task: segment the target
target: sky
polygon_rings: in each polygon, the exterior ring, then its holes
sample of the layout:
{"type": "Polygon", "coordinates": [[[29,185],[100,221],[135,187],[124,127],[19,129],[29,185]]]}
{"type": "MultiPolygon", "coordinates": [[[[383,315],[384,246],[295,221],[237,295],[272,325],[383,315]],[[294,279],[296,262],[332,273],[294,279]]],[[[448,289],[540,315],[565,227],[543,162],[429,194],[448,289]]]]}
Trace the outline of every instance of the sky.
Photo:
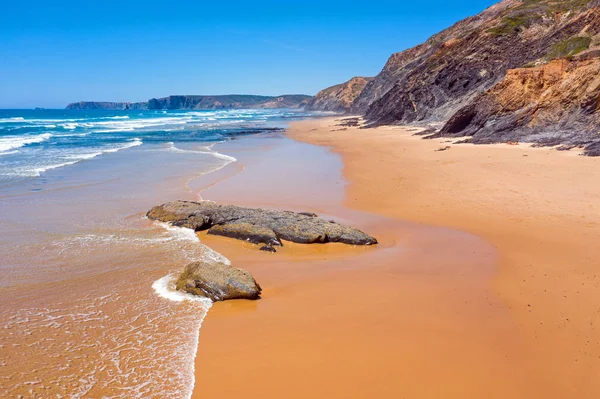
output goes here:
{"type": "Polygon", "coordinates": [[[175,94],[315,94],[321,89],[347,80],[354,76],[375,76],[381,69],[390,55],[418,44],[461,19],[478,13],[496,1],[492,0],[368,1],[241,1],[233,0],[191,1],[115,0],[94,1],[4,0],[0,17],[0,108],[61,108],[74,101],[139,101],[175,94]]]}

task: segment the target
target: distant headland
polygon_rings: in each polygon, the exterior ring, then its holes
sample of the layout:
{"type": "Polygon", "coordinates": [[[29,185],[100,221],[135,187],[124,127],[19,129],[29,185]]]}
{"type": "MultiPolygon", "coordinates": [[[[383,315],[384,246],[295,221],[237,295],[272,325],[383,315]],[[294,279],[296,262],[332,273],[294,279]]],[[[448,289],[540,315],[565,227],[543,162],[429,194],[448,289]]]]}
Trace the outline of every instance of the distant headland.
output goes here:
{"type": "Polygon", "coordinates": [[[312,97],[308,95],[290,95],[272,96],[250,95],[172,95],[164,98],[153,98],[145,102],[108,102],[84,101],[72,103],[67,105],[66,109],[77,110],[89,110],[93,109],[114,110],[166,110],[189,109],[263,109],[290,108],[302,108],[306,106],[312,97]]]}

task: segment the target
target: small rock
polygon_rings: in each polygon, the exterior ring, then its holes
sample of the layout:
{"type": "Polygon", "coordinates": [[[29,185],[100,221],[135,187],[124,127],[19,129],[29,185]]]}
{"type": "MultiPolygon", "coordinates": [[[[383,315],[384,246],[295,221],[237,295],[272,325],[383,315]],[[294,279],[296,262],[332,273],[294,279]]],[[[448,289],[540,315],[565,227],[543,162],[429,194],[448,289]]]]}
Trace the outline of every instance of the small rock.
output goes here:
{"type": "Polygon", "coordinates": [[[194,295],[206,297],[214,301],[222,301],[232,299],[259,299],[262,290],[250,273],[223,263],[194,262],[187,265],[180,275],[176,283],[177,290],[185,291],[194,295]]]}
{"type": "Polygon", "coordinates": [[[260,247],[261,252],[262,251],[274,253],[277,252],[275,248],[272,246],[267,245],[260,247]]]}

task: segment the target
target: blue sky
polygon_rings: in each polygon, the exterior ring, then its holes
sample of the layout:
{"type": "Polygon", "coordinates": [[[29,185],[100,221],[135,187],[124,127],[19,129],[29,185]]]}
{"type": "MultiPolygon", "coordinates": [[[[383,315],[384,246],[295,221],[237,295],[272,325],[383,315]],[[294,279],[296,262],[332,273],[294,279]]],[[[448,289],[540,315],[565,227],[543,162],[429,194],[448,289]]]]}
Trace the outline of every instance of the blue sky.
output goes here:
{"type": "Polygon", "coordinates": [[[433,34],[465,17],[475,14],[492,4],[494,0],[368,1],[283,1],[263,2],[220,0],[208,2],[196,1],[109,0],[101,1],[26,1],[4,0],[0,19],[0,108],[63,107],[70,102],[85,100],[112,101],[140,101],[172,94],[258,94],[273,95],[293,93],[314,94],[319,90],[357,75],[372,76],[379,72],[390,55],[424,41],[433,34]]]}

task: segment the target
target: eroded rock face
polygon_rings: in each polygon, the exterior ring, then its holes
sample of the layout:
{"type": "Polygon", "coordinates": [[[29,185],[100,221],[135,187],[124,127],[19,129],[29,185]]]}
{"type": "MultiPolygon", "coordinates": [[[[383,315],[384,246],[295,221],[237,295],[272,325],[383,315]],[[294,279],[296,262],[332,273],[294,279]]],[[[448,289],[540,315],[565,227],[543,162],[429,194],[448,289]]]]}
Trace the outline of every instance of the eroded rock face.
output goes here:
{"type": "Polygon", "coordinates": [[[435,137],[455,137],[470,136],[469,142],[478,143],[495,143],[511,141],[535,142],[539,145],[561,145],[575,147],[584,147],[587,155],[600,155],[597,151],[600,140],[598,128],[600,121],[600,58],[577,60],[558,60],[536,67],[510,70],[502,81],[481,95],[471,104],[465,107],[455,114],[435,137]]]}
{"type": "Polygon", "coordinates": [[[233,299],[259,299],[262,290],[250,273],[223,263],[216,263],[194,262],[187,265],[179,276],[176,285],[177,290],[185,291],[194,295],[206,297],[214,301],[221,301],[233,299]]]}
{"type": "MultiPolygon", "coordinates": [[[[389,58],[381,72],[369,83],[350,107],[353,113],[367,113],[371,122],[379,124],[394,123],[405,116],[401,109],[397,115],[390,110],[395,106],[387,100],[375,106],[387,93],[393,90],[407,92],[411,85],[416,84],[417,91],[421,86],[420,80],[427,80],[424,85],[429,85],[431,76],[435,83],[435,78],[449,58],[453,58],[452,65],[462,61],[469,62],[464,53],[453,56],[452,52],[463,47],[470,47],[462,50],[470,54],[479,50],[468,42],[473,40],[473,33],[485,31],[485,25],[497,18],[508,9],[521,2],[517,0],[506,0],[492,6],[475,16],[469,17],[438,33],[424,43],[407,50],[394,54],[389,58]],[[390,111],[384,108],[385,104],[389,105],[390,111]]],[[[425,100],[415,96],[414,107],[416,112],[420,112],[421,104],[425,100]]],[[[474,60],[484,60],[490,58],[485,49],[480,57],[474,54],[474,60]]],[[[494,76],[486,76],[493,81],[494,76]]],[[[443,84],[440,80],[437,84],[443,84]]]]}
{"type": "Polygon", "coordinates": [[[508,70],[522,67],[528,64],[538,65],[557,58],[571,57],[576,53],[599,47],[600,13],[598,0],[543,0],[529,1],[505,0],[491,7],[480,14],[466,19],[435,35],[423,44],[392,56],[380,74],[370,81],[351,106],[351,112],[364,114],[369,125],[445,122],[457,112],[469,104],[481,93],[489,89],[504,78],[508,70]]]}
{"type": "Polygon", "coordinates": [[[146,214],[151,219],[170,223],[176,226],[190,228],[196,231],[208,230],[208,234],[220,235],[252,242],[257,244],[276,245],[282,245],[282,240],[306,244],[336,242],[354,245],[372,245],[377,243],[376,239],[356,229],[333,222],[320,219],[308,213],[296,213],[292,212],[240,207],[232,205],[220,205],[210,201],[197,202],[181,201],[175,201],[155,207],[146,214]]]}
{"type": "Polygon", "coordinates": [[[321,90],[318,94],[309,101],[306,107],[307,110],[326,111],[344,113],[349,111],[353,102],[359,95],[367,84],[372,78],[362,77],[355,77],[344,83],[321,90]]]}

